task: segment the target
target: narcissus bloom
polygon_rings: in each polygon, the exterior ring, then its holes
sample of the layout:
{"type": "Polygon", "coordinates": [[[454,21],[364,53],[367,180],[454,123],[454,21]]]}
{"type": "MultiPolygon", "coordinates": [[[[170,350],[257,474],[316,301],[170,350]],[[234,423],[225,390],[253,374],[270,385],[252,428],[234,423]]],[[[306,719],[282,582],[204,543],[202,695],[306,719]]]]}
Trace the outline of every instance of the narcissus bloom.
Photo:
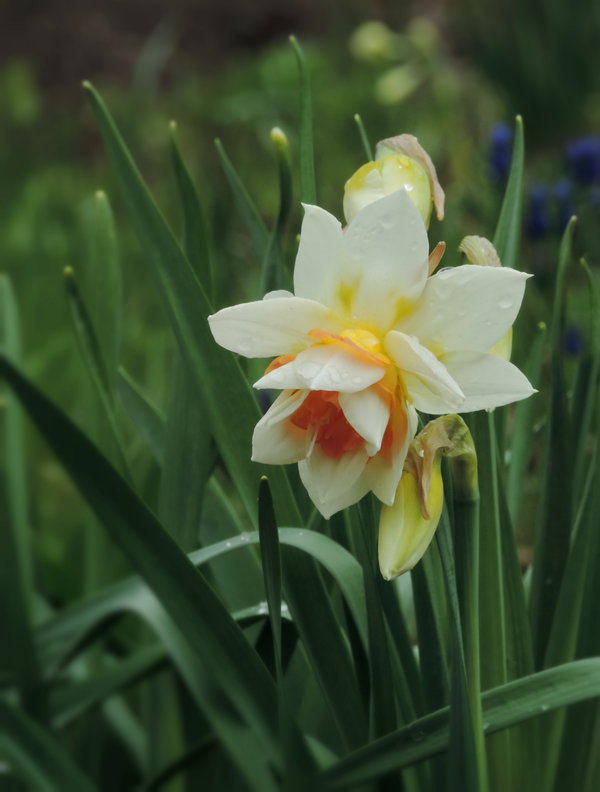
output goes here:
{"type": "Polygon", "coordinates": [[[372,491],[384,504],[393,505],[409,445],[417,428],[417,410],[434,415],[492,408],[530,396],[534,389],[514,364],[488,352],[506,333],[518,313],[528,276],[515,270],[470,264],[442,270],[431,276],[427,235],[423,217],[403,188],[362,207],[344,229],[336,218],[318,206],[306,206],[294,276],[294,293],[277,291],[260,300],[226,308],[208,318],[216,341],[229,350],[251,358],[276,357],[253,387],[282,391],[254,430],[252,459],[269,464],[298,463],[300,475],[314,504],[326,518],[372,491]]]}

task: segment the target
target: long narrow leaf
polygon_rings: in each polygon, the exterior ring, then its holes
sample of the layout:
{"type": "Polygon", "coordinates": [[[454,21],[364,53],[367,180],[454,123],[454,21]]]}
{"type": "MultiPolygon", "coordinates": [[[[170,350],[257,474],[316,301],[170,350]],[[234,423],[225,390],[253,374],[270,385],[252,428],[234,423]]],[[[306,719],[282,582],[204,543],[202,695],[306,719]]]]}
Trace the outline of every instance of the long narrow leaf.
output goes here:
{"type": "MultiPolygon", "coordinates": [[[[571,663],[517,680],[484,693],[482,699],[485,732],[491,734],[558,708],[600,696],[600,659],[595,658],[571,663]]],[[[448,732],[449,708],[444,708],[372,743],[340,761],[322,774],[321,780],[325,790],[344,789],[375,779],[388,772],[436,755],[447,749],[449,736],[448,732]]]]}
{"type": "Polygon", "coordinates": [[[72,423],[4,359],[0,356],[0,375],[6,379],[35,423],[113,539],[121,548],[157,595],[168,612],[187,638],[199,664],[207,667],[217,683],[243,718],[263,739],[266,752],[276,757],[276,724],[274,718],[275,690],[268,673],[214,593],[188,559],[164,531],[154,516],[138,499],[107,461],[72,423]]]}
{"type": "Polygon", "coordinates": [[[61,790],[76,792],[93,792],[95,787],[73,762],[61,745],[50,733],[30,719],[22,712],[0,699],[0,757],[8,761],[14,768],[16,776],[28,783],[28,788],[48,792],[55,792],[61,790]]]}
{"type": "MultiPolygon", "coordinates": [[[[207,297],[146,187],[103,102],[91,85],[85,84],[86,89],[112,164],[118,179],[136,231],[152,263],[169,318],[185,358],[204,401],[217,444],[252,520],[256,520],[255,495],[260,475],[267,473],[264,467],[251,463],[249,451],[252,430],[260,415],[257,403],[236,359],[214,342],[207,320],[211,307],[207,297]]],[[[283,523],[298,523],[299,515],[286,473],[282,468],[272,468],[270,474],[279,515],[283,523]]]]}

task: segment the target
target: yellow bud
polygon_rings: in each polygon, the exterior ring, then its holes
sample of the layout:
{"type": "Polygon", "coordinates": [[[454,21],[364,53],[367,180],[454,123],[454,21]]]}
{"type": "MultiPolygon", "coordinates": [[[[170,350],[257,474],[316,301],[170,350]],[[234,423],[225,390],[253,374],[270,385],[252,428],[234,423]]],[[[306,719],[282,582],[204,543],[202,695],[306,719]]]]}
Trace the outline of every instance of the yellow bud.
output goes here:
{"type": "Polygon", "coordinates": [[[427,152],[419,143],[415,136],[408,134],[402,134],[378,142],[375,153],[376,159],[383,156],[394,153],[407,156],[419,163],[425,171],[428,177],[433,202],[438,220],[442,220],[444,216],[444,208],[445,194],[439,182],[434,164],[427,152]]]}
{"type": "Polygon", "coordinates": [[[379,563],[382,576],[388,580],[412,569],[421,558],[432,540],[441,515],[444,497],[441,464],[442,455],[452,458],[452,474],[455,498],[462,500],[473,500],[478,498],[477,463],[473,441],[468,428],[459,415],[444,415],[430,422],[414,439],[410,446],[393,506],[382,506],[379,528],[379,563]]]}
{"type": "Polygon", "coordinates": [[[439,521],[443,505],[443,487],[440,456],[436,455],[432,468],[426,504],[429,517],[425,518],[422,514],[419,483],[411,472],[405,471],[401,479],[393,506],[382,506],[379,527],[378,553],[381,574],[387,581],[413,568],[420,559],[431,542],[439,521]]]}
{"type": "Polygon", "coordinates": [[[421,165],[414,159],[408,156],[399,154],[389,154],[360,167],[346,183],[343,208],[348,223],[367,205],[401,189],[405,189],[423,217],[425,223],[428,224],[431,208],[431,192],[427,174],[421,165]]]}

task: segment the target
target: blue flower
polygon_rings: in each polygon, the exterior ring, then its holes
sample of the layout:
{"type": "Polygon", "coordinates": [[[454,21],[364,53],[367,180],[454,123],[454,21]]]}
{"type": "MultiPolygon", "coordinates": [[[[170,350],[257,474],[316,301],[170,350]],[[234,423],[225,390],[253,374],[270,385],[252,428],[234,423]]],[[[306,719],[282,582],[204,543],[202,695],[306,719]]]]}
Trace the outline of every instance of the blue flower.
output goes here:
{"type": "Polygon", "coordinates": [[[536,185],[530,189],[528,197],[528,204],[525,219],[525,230],[528,236],[533,239],[537,239],[541,238],[547,234],[550,228],[550,222],[547,204],[548,192],[546,187],[542,185],[536,185]]]}
{"type": "Polygon", "coordinates": [[[600,182],[600,139],[595,135],[568,142],[565,151],[570,171],[573,179],[578,182],[583,184],[587,184],[595,182],[600,182]]]}
{"type": "Polygon", "coordinates": [[[509,171],[512,152],[513,136],[512,130],[506,124],[496,124],[492,129],[489,136],[489,169],[492,180],[499,182],[503,181],[506,177],[509,171]]]}
{"type": "Polygon", "coordinates": [[[553,191],[557,203],[558,215],[558,228],[560,232],[564,231],[570,219],[575,213],[573,202],[573,184],[567,179],[562,179],[555,184],[553,191]]]}
{"type": "Polygon", "coordinates": [[[581,355],[584,350],[585,344],[582,332],[579,326],[575,325],[571,325],[566,330],[563,341],[564,345],[564,349],[567,356],[574,357],[581,355]]]}

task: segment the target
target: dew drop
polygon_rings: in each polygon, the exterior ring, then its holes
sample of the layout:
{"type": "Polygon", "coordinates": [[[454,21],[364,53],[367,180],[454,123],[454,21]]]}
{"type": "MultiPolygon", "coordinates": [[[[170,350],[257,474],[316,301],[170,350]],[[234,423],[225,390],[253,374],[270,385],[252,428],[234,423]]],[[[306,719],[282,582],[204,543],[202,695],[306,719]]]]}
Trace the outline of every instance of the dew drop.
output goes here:
{"type": "Polygon", "coordinates": [[[498,304],[499,309],[505,309],[503,310],[510,309],[513,305],[513,301],[509,298],[508,297],[500,300],[498,304]]]}

